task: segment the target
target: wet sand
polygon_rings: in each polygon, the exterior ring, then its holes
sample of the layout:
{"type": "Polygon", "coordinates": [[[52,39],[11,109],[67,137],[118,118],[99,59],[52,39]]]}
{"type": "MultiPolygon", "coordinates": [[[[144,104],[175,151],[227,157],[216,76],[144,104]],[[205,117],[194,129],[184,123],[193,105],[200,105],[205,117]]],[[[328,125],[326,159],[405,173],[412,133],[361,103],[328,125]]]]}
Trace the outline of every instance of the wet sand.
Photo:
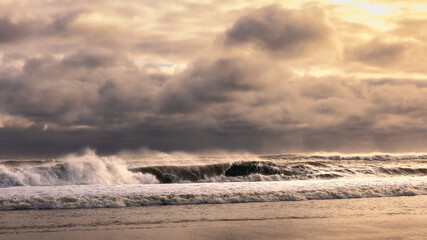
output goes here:
{"type": "Polygon", "coordinates": [[[283,202],[206,205],[166,206],[142,207],[109,209],[44,210],[12,211],[0,212],[0,239],[130,239],[427,239],[427,196],[414,196],[410,197],[374,198],[283,202]]]}

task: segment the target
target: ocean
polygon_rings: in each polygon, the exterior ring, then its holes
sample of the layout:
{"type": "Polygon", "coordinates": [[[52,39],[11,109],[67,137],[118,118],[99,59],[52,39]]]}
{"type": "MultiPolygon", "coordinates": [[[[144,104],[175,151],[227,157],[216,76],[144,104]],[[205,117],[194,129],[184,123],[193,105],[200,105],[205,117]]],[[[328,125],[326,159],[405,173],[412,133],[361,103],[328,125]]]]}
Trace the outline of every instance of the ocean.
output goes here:
{"type": "Polygon", "coordinates": [[[109,208],[164,205],[223,204],[257,202],[298,201],[311,200],[411,196],[427,194],[427,154],[367,154],[351,155],[326,153],[316,154],[246,155],[220,155],[156,154],[150,155],[124,154],[105,156],[97,155],[92,149],[80,154],[72,154],[60,157],[9,157],[0,159],[0,211],[20,210],[109,208]]]}

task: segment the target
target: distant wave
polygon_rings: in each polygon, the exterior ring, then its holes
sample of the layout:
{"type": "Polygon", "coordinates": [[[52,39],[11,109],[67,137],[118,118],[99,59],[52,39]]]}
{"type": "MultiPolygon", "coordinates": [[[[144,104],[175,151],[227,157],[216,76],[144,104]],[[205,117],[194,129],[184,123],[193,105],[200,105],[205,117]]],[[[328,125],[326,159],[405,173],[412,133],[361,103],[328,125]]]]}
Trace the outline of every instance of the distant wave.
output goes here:
{"type": "Polygon", "coordinates": [[[384,160],[382,161],[393,160],[406,160],[423,159],[427,159],[427,153],[377,153],[355,154],[331,153],[315,153],[311,154],[290,154],[270,155],[266,155],[262,157],[269,159],[316,159],[339,160],[372,160],[377,161],[384,160]]]}
{"type": "Polygon", "coordinates": [[[232,163],[201,165],[185,166],[154,166],[134,168],[130,171],[154,175],[160,183],[199,182],[226,182],[249,181],[266,181],[289,180],[300,179],[298,180],[317,179],[329,179],[345,177],[368,176],[389,176],[412,175],[427,175],[427,168],[418,166],[410,167],[403,167],[365,166],[344,166],[340,164],[322,162],[281,163],[279,164],[268,161],[245,161],[232,163]]]}

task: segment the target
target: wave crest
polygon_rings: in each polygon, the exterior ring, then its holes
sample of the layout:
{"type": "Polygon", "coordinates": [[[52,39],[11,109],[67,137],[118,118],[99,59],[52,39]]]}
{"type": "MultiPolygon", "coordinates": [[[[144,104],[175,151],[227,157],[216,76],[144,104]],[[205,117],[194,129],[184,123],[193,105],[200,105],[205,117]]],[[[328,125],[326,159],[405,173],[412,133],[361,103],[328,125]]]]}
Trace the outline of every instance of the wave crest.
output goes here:
{"type": "Polygon", "coordinates": [[[57,161],[61,163],[52,163],[36,167],[17,168],[19,167],[7,167],[0,164],[0,187],[19,186],[23,186],[28,185],[32,186],[53,185],[78,185],[101,184],[109,185],[114,184],[126,184],[153,183],[157,182],[156,178],[150,174],[145,174],[138,172],[132,172],[128,170],[126,164],[119,158],[113,156],[107,157],[103,157],[97,156],[93,150],[86,150],[83,154],[79,155],[75,154],[71,154],[61,158],[57,161]]]}

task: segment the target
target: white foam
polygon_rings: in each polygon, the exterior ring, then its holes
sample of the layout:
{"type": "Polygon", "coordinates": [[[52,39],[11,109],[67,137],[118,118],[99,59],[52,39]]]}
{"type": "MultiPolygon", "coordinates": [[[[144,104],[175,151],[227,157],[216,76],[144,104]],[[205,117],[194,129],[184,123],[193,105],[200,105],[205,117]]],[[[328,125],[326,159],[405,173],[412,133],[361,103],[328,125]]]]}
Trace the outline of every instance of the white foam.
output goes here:
{"type": "Polygon", "coordinates": [[[119,207],[148,205],[169,204],[225,203],[263,201],[305,200],[314,199],[348,198],[423,195],[427,195],[427,176],[422,177],[367,178],[331,180],[313,180],[307,181],[303,180],[266,182],[241,182],[207,183],[169,184],[149,184],[107,185],[85,185],[18,187],[0,188],[0,210],[19,209],[79,208],[119,207]]]}
{"type": "Polygon", "coordinates": [[[8,167],[4,165],[0,165],[0,187],[4,187],[20,185],[40,186],[47,185],[100,184],[127,184],[150,183],[156,183],[157,181],[155,177],[149,174],[134,173],[128,170],[126,163],[119,158],[112,156],[105,157],[97,156],[93,150],[88,149],[83,155],[71,154],[61,158],[56,161],[45,164],[41,166],[34,167],[28,166],[12,167],[8,167]]]}

